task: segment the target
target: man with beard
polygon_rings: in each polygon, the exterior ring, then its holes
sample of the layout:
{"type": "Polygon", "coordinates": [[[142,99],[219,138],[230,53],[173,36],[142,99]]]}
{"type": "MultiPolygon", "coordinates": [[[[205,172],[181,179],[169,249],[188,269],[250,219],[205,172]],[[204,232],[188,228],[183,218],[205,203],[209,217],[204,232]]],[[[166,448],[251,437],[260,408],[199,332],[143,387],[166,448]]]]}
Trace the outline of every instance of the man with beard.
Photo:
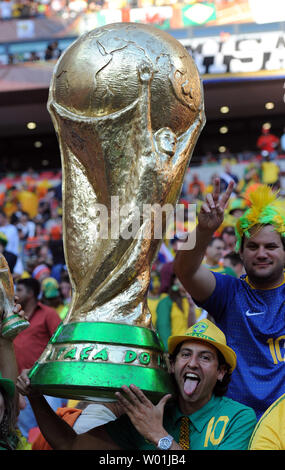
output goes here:
{"type": "Polygon", "coordinates": [[[224,333],[207,319],[195,324],[180,336],[171,336],[168,341],[168,348],[170,355],[170,371],[173,376],[176,391],[172,396],[168,394],[162,397],[158,404],[154,405],[136,385],[122,386],[121,390],[115,393],[123,414],[116,420],[95,428],[82,434],[78,434],[52,411],[42,395],[32,388],[25,370],[18,378],[17,385],[19,392],[28,396],[42,433],[54,450],[109,450],[113,449],[142,450],[246,450],[256,422],[255,412],[248,407],[223,396],[225,392],[232,373],[236,366],[236,353],[227,345],[224,333]]]}

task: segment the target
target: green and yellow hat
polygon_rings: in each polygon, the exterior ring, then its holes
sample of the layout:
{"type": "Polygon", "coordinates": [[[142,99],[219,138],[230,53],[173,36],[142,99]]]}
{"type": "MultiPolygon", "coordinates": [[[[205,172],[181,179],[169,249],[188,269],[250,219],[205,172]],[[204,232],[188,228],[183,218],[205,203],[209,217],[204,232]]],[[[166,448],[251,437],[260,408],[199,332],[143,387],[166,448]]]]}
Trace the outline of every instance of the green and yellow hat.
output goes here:
{"type": "Polygon", "coordinates": [[[231,215],[233,211],[237,210],[237,209],[245,211],[248,207],[245,199],[243,198],[232,198],[229,202],[228,209],[227,207],[227,212],[231,215]]]}
{"type": "Polygon", "coordinates": [[[184,335],[178,336],[170,336],[168,340],[168,350],[169,354],[173,353],[177,345],[183,342],[188,341],[191,339],[202,341],[210,344],[220,351],[224,358],[227,363],[230,367],[230,372],[232,373],[236,366],[236,353],[227,345],[226,338],[223,332],[213,323],[209,319],[199,321],[193,325],[186,331],[184,335]]]}
{"type": "Polygon", "coordinates": [[[237,240],[236,247],[237,252],[241,246],[241,242],[244,235],[248,238],[250,237],[250,231],[254,226],[263,225],[272,225],[279,234],[284,237],[285,235],[285,204],[277,197],[277,193],[272,191],[270,187],[266,185],[259,185],[255,190],[249,194],[249,201],[250,207],[238,220],[236,226],[236,236],[237,240]]]}
{"type": "Polygon", "coordinates": [[[42,282],[42,290],[45,297],[49,299],[58,297],[60,294],[59,287],[58,283],[56,279],[52,277],[46,277],[42,282]]]}

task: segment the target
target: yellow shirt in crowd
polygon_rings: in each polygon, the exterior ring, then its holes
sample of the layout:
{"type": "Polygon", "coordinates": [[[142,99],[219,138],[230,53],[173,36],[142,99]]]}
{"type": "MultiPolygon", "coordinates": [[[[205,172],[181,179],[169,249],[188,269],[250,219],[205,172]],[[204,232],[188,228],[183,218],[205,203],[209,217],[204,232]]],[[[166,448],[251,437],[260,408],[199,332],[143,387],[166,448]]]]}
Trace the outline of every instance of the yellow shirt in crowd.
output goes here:
{"type": "Polygon", "coordinates": [[[249,450],[285,450],[285,394],[284,394],[271,405],[261,418],[257,424],[252,435],[249,445],[249,450]]]}

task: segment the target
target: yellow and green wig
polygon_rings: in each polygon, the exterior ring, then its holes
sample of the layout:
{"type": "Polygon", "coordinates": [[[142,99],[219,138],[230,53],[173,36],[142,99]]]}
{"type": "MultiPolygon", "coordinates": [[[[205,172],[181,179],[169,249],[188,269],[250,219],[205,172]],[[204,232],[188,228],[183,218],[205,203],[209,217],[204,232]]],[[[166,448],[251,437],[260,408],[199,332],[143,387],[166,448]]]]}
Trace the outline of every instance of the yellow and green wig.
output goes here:
{"type": "Polygon", "coordinates": [[[279,199],[277,193],[272,191],[270,187],[266,185],[259,185],[256,190],[250,193],[249,196],[250,208],[239,218],[235,228],[237,241],[236,246],[237,252],[241,246],[243,236],[250,237],[250,230],[255,226],[272,225],[277,232],[283,237],[285,237],[285,202],[279,199]]]}

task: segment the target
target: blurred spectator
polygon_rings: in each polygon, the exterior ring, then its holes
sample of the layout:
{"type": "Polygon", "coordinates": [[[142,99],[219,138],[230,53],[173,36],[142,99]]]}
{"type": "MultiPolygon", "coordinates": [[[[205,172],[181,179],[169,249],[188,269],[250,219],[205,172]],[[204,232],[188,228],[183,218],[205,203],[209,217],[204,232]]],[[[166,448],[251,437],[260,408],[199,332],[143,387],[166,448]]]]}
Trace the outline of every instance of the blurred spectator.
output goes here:
{"type": "Polygon", "coordinates": [[[243,178],[239,181],[238,188],[239,193],[241,193],[245,191],[246,187],[252,184],[261,182],[261,170],[260,163],[255,161],[256,162],[252,162],[248,165],[245,167],[244,172],[243,178]]]}
{"type": "Polygon", "coordinates": [[[13,272],[13,277],[22,275],[24,268],[22,261],[19,255],[20,248],[20,244],[19,240],[18,231],[16,227],[13,224],[9,223],[8,219],[4,211],[0,210],[0,231],[6,235],[8,242],[6,246],[6,250],[13,253],[17,256],[17,261],[14,267],[13,272]]]}
{"type": "Polygon", "coordinates": [[[236,277],[235,272],[230,268],[223,265],[222,261],[223,252],[225,248],[225,243],[222,238],[218,237],[213,237],[207,248],[205,253],[205,257],[203,261],[203,265],[210,269],[211,271],[218,272],[230,275],[236,277]]]}
{"type": "Polygon", "coordinates": [[[68,273],[66,270],[67,269],[63,269],[60,276],[59,288],[60,290],[61,296],[63,299],[64,304],[69,304],[71,300],[72,294],[72,289],[68,273]]]}
{"type": "Polygon", "coordinates": [[[39,203],[38,208],[38,213],[36,217],[35,218],[35,222],[38,222],[44,224],[50,219],[51,215],[50,207],[49,203],[46,199],[42,199],[39,203]]]}
{"type": "Polygon", "coordinates": [[[152,323],[155,328],[156,325],[156,309],[158,304],[162,297],[160,293],[160,277],[159,273],[155,272],[151,272],[151,280],[148,293],[147,300],[148,307],[152,316],[152,323]]]}
{"type": "Polygon", "coordinates": [[[244,198],[231,198],[230,202],[229,203],[227,211],[229,215],[235,218],[238,218],[242,216],[245,211],[248,207],[244,198]]]}
{"type": "Polygon", "coordinates": [[[10,270],[13,275],[14,268],[16,264],[17,260],[17,256],[13,253],[9,251],[6,250],[6,245],[7,247],[8,240],[5,234],[1,232],[0,233],[0,252],[5,258],[8,264],[10,270]]]}
{"type": "Polygon", "coordinates": [[[230,226],[225,226],[222,231],[221,234],[221,238],[224,242],[225,244],[224,249],[222,253],[222,257],[231,252],[234,251],[236,243],[236,238],[235,231],[234,227],[230,226]]]}
{"type": "Polygon", "coordinates": [[[13,225],[15,220],[17,221],[22,209],[19,202],[18,197],[18,190],[16,186],[12,184],[12,186],[8,188],[5,196],[5,200],[3,206],[3,210],[10,221],[13,225]],[[15,213],[15,219],[13,217],[15,213]]]}
{"type": "Polygon", "coordinates": [[[21,212],[20,216],[19,221],[16,225],[16,226],[18,230],[20,242],[21,241],[27,242],[25,241],[30,237],[34,237],[36,225],[35,224],[32,220],[31,221],[27,212],[21,212]]]}
{"type": "Polygon", "coordinates": [[[53,258],[50,250],[48,246],[48,242],[42,245],[37,247],[35,251],[35,253],[37,257],[37,263],[38,265],[43,264],[47,266],[51,269],[53,264],[53,258]]]}
{"type": "Polygon", "coordinates": [[[36,61],[40,60],[40,56],[34,51],[33,50],[30,54],[29,61],[36,61]]]}
{"type": "Polygon", "coordinates": [[[19,255],[21,258],[23,263],[24,269],[26,266],[26,249],[25,249],[28,238],[34,237],[35,233],[35,224],[31,219],[30,221],[29,216],[27,212],[21,212],[21,214],[19,218],[19,222],[16,224],[17,230],[18,228],[19,240],[19,244],[20,248],[19,251],[19,255]]]}
{"type": "MultiPolygon", "coordinates": [[[[48,342],[61,322],[59,315],[54,309],[38,301],[41,287],[38,280],[31,278],[17,280],[16,289],[16,294],[30,324],[28,328],[20,333],[18,335],[14,341],[14,347],[19,373],[24,369],[30,369],[34,364],[44,350],[48,342]]],[[[27,399],[26,406],[20,413],[18,423],[20,429],[23,435],[28,438],[29,430],[37,425],[34,415],[27,399]]],[[[55,409],[62,404],[62,399],[50,398],[50,401],[55,409]]]]}
{"type": "Polygon", "coordinates": [[[62,185],[60,182],[54,189],[54,196],[61,204],[62,200],[62,185]]]}
{"type": "Polygon", "coordinates": [[[206,185],[205,193],[212,193],[213,191],[214,184],[214,180],[220,176],[217,173],[213,173],[210,178],[210,180],[207,186],[206,185]]]}
{"type": "Polygon", "coordinates": [[[196,172],[193,176],[192,180],[189,184],[188,189],[188,194],[189,194],[193,196],[194,194],[195,198],[200,198],[203,196],[205,189],[205,183],[200,179],[198,174],[196,172]]]}
{"type": "Polygon", "coordinates": [[[27,257],[26,262],[26,264],[25,269],[19,278],[23,279],[27,278],[32,277],[32,274],[35,268],[38,264],[37,260],[37,256],[33,254],[31,254],[27,257]]]}
{"type": "Polygon", "coordinates": [[[67,313],[68,309],[68,305],[65,305],[62,298],[58,283],[56,279],[52,277],[47,277],[42,281],[41,285],[42,295],[41,299],[42,303],[51,307],[55,309],[62,321],[64,319],[67,313]]]}
{"type": "Polygon", "coordinates": [[[13,253],[18,256],[19,252],[19,237],[17,229],[14,225],[10,224],[6,215],[4,211],[0,210],[0,231],[6,235],[8,242],[6,247],[7,251],[9,251],[13,253]]]}
{"type": "Polygon", "coordinates": [[[54,41],[50,43],[49,43],[46,49],[45,54],[45,60],[50,60],[57,59],[60,57],[61,53],[61,51],[58,46],[58,41],[54,41]]]}
{"type": "Polygon", "coordinates": [[[28,237],[26,242],[25,249],[29,256],[32,254],[37,254],[36,250],[42,247],[47,246],[47,242],[49,241],[49,237],[42,223],[36,221],[35,226],[35,233],[33,237],[28,237]]]}
{"type": "Polygon", "coordinates": [[[225,267],[228,267],[234,270],[236,274],[236,277],[240,278],[241,275],[245,274],[244,266],[239,254],[233,251],[225,255],[223,261],[225,267]]]}
{"type": "MultiPolygon", "coordinates": [[[[171,285],[173,275],[173,271],[174,257],[171,261],[164,263],[160,270],[160,288],[159,292],[160,294],[164,293],[168,293],[169,289],[171,285]]],[[[171,241],[171,246],[174,253],[174,256],[177,251],[178,248],[179,238],[176,234],[173,239],[171,241]]]]}
{"type": "Polygon", "coordinates": [[[156,321],[156,328],[163,343],[167,351],[169,335],[183,335],[186,329],[196,322],[196,318],[195,305],[191,297],[186,292],[184,288],[176,276],[173,274],[169,288],[168,295],[161,299],[157,306],[156,313],[157,318],[156,321]]]}
{"type": "Polygon", "coordinates": [[[60,278],[61,272],[65,264],[64,248],[62,236],[62,226],[52,226],[50,233],[50,239],[48,245],[50,251],[52,255],[53,261],[53,265],[51,271],[52,276],[60,283],[60,278]]]}
{"type": "Polygon", "coordinates": [[[40,283],[46,278],[50,276],[51,272],[50,268],[46,265],[44,264],[40,264],[35,267],[32,273],[32,277],[40,283]]]}
{"type": "Polygon", "coordinates": [[[280,168],[277,164],[276,162],[271,160],[269,154],[264,160],[261,165],[262,175],[262,183],[272,186],[276,187],[277,190],[278,188],[279,182],[280,168]]]}
{"type": "Polygon", "coordinates": [[[198,201],[202,201],[203,197],[203,194],[201,190],[201,186],[199,185],[193,185],[191,192],[191,193],[188,194],[188,198],[190,203],[195,204],[193,203],[198,203],[198,201]]]}
{"type": "Polygon", "coordinates": [[[44,226],[48,233],[51,233],[52,228],[56,227],[56,231],[58,231],[60,235],[61,233],[62,221],[62,217],[60,213],[60,208],[56,205],[52,205],[50,202],[50,215],[49,219],[45,222],[44,226]]]}
{"type": "Polygon", "coordinates": [[[236,185],[238,184],[239,180],[238,176],[233,173],[231,167],[231,166],[227,161],[224,165],[224,170],[221,172],[220,177],[220,182],[221,192],[225,192],[230,181],[234,181],[236,185]]]}
{"type": "Polygon", "coordinates": [[[258,149],[262,152],[265,154],[261,154],[265,156],[268,155],[272,159],[276,157],[277,155],[277,150],[279,143],[279,139],[276,135],[272,134],[268,128],[263,126],[262,128],[262,132],[258,139],[256,144],[258,149]]]}
{"type": "Polygon", "coordinates": [[[14,54],[10,53],[8,55],[8,65],[12,65],[13,64],[15,59],[14,54]]]}

